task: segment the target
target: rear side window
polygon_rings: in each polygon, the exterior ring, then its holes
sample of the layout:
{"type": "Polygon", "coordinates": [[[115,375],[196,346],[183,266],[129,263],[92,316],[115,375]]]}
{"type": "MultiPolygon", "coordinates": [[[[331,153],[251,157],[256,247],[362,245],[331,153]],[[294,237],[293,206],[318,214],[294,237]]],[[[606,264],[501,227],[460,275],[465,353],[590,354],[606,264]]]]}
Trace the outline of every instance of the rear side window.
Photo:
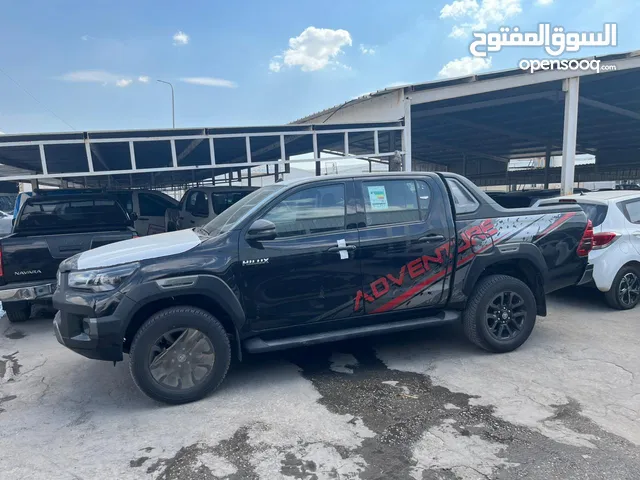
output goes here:
{"type": "Polygon", "coordinates": [[[196,216],[207,217],[209,214],[208,197],[206,193],[201,191],[194,191],[190,193],[186,203],[185,210],[196,216]]]}
{"type": "Polygon", "coordinates": [[[233,205],[246,196],[252,192],[250,191],[240,191],[236,192],[227,192],[213,193],[211,197],[213,211],[218,215],[233,205]]]}
{"type": "MultiPolygon", "coordinates": [[[[420,221],[420,206],[414,180],[381,180],[363,182],[362,184],[367,226],[377,226],[420,221]]],[[[429,196],[428,187],[425,183],[421,191],[423,209],[428,208],[429,196]]]]}
{"type": "Polygon", "coordinates": [[[627,202],[622,205],[622,210],[626,217],[628,221],[636,224],[640,224],[640,200],[635,200],[633,201],[627,202]]]}
{"type": "Polygon", "coordinates": [[[608,210],[608,206],[599,204],[582,203],[578,202],[578,204],[583,210],[587,216],[588,219],[591,220],[593,227],[597,227],[603,223],[606,217],[608,210]]]}
{"type": "Polygon", "coordinates": [[[159,196],[145,193],[139,193],[138,197],[140,209],[140,215],[144,217],[153,216],[164,216],[166,210],[170,204],[165,200],[159,196]]]}
{"type": "Polygon", "coordinates": [[[456,213],[462,214],[463,213],[469,213],[474,211],[478,208],[479,204],[477,200],[473,196],[458,180],[451,178],[447,178],[446,180],[453,197],[456,213]]]}

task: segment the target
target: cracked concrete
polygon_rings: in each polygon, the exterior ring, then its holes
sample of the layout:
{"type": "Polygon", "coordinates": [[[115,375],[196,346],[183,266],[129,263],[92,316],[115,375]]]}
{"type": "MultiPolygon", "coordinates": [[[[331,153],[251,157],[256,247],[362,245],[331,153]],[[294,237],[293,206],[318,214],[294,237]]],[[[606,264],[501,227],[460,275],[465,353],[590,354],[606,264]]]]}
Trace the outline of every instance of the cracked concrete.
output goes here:
{"type": "Polygon", "coordinates": [[[638,311],[615,312],[579,291],[549,298],[549,317],[540,320],[530,340],[518,351],[503,355],[489,355],[469,345],[456,329],[444,328],[246,358],[246,363],[234,366],[219,392],[195,404],[169,407],[152,402],[137,391],[128,374],[126,362],[117,365],[85,359],[59,346],[52,335],[50,318],[35,318],[15,329],[4,318],[0,320],[0,465],[2,479],[161,479],[170,480],[215,479],[235,480],[254,479],[540,479],[636,479],[640,466],[640,364],[638,311]]]}

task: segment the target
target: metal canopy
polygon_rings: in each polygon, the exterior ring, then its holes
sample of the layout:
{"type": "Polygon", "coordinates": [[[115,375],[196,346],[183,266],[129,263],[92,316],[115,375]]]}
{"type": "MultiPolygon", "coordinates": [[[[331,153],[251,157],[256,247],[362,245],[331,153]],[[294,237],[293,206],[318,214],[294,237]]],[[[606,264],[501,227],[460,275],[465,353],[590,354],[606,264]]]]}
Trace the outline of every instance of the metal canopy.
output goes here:
{"type": "Polygon", "coordinates": [[[0,181],[19,181],[59,179],[90,186],[159,187],[182,185],[203,181],[224,174],[260,169],[262,175],[288,171],[290,163],[316,161],[316,171],[320,170],[318,161],[337,160],[352,158],[388,162],[388,158],[402,152],[404,126],[402,121],[393,122],[340,125],[271,126],[261,127],[185,129],[5,135],[0,137],[0,181]]]}
{"type": "MultiPolygon", "coordinates": [[[[596,155],[596,164],[575,168],[575,181],[586,181],[640,178],[640,51],[626,53],[588,58],[600,60],[600,64],[615,67],[616,71],[539,71],[532,74],[518,69],[390,88],[364,96],[298,120],[295,124],[366,121],[402,119],[410,111],[411,160],[413,169],[432,169],[434,163],[442,169],[464,174],[480,185],[494,185],[559,182],[561,177],[560,168],[507,171],[509,160],[564,155],[565,170],[573,172],[573,152],[596,155]],[[577,135],[574,143],[572,126],[577,119],[577,135]]],[[[570,175],[564,183],[572,183],[570,175]]]]}

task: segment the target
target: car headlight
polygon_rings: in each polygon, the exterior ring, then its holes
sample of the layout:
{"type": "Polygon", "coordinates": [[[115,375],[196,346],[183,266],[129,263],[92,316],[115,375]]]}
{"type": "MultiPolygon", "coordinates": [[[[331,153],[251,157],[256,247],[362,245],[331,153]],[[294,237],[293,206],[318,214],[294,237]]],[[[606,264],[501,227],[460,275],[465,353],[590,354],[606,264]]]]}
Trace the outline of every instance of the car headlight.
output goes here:
{"type": "Polygon", "coordinates": [[[71,288],[87,290],[98,292],[109,291],[118,288],[123,281],[134,273],[139,267],[139,263],[130,263],[128,264],[106,268],[97,269],[93,270],[77,271],[69,273],[68,278],[68,286],[71,288]]]}

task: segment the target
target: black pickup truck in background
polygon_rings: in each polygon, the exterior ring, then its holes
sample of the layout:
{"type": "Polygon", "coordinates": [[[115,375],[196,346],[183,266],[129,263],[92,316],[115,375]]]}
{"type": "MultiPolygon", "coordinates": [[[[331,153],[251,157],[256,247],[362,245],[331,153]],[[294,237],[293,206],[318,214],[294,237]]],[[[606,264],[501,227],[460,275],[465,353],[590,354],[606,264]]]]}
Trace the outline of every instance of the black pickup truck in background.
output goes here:
{"type": "Polygon", "coordinates": [[[454,174],[409,173],[321,177],[263,187],[234,204],[203,227],[151,236],[100,248],[71,257],[59,266],[59,284],[52,301],[58,311],[53,326],[59,342],[88,358],[119,361],[129,352],[131,373],[138,386],[152,398],[173,404],[196,400],[216,388],[225,377],[232,356],[269,351],[460,321],[469,340],[491,352],[507,352],[522,346],[534,328],[537,315],[546,315],[545,293],[591,279],[587,261],[593,234],[585,213],[576,205],[508,210],[499,206],[467,179],[454,174]]]}
{"type": "Polygon", "coordinates": [[[19,212],[10,235],[0,239],[0,300],[10,322],[16,322],[28,320],[32,303],[49,303],[56,286],[56,275],[60,262],[73,255],[87,250],[134,237],[136,233],[132,227],[133,223],[115,197],[105,194],[79,193],[64,195],[37,195],[26,200],[19,212]]]}

